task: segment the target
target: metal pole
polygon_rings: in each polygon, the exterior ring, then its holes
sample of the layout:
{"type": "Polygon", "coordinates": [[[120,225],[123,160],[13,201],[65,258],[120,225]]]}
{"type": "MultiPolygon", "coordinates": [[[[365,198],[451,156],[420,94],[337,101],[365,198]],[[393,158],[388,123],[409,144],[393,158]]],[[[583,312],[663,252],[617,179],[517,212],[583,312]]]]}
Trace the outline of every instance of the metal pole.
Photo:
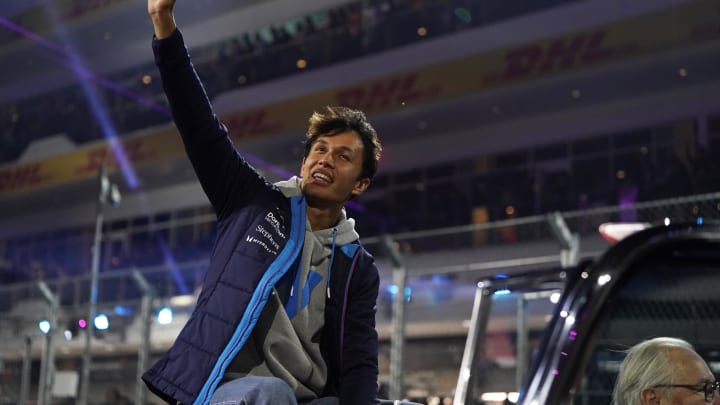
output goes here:
{"type": "Polygon", "coordinates": [[[25,340],[25,349],[23,355],[23,359],[21,375],[20,398],[19,405],[28,405],[30,386],[30,377],[32,361],[32,341],[30,337],[26,335],[25,340]]]}
{"type": "Polygon", "coordinates": [[[392,324],[390,362],[390,378],[389,395],[391,399],[399,399],[404,397],[404,378],[403,374],[404,358],[405,324],[405,306],[406,298],[405,294],[406,276],[407,273],[404,267],[393,269],[393,283],[397,286],[398,290],[394,297],[392,309],[392,324]]]}
{"type": "Polygon", "coordinates": [[[489,281],[479,282],[476,291],[468,334],[458,377],[458,380],[453,401],[453,405],[466,405],[472,396],[472,392],[471,377],[476,364],[477,354],[484,342],[492,301],[490,298],[491,293],[489,281]]]}
{"type": "Polygon", "coordinates": [[[583,376],[582,380],[581,381],[581,390],[582,394],[581,399],[581,405],[589,405],[590,401],[588,387],[588,383],[587,376],[583,376]]]}
{"type": "Polygon", "coordinates": [[[141,303],[141,315],[142,319],[141,328],[141,341],[138,350],[138,358],[135,397],[135,404],[140,405],[145,404],[147,396],[147,389],[142,382],[141,377],[147,366],[150,348],[150,337],[153,306],[153,302],[156,295],[156,291],[138,270],[133,270],[132,276],[143,292],[141,303]]]}
{"type": "Polygon", "coordinates": [[[519,391],[522,386],[527,371],[528,365],[528,342],[529,340],[527,322],[527,309],[528,301],[522,293],[517,300],[516,338],[516,386],[519,391]]]}
{"type": "Polygon", "coordinates": [[[98,278],[101,249],[103,218],[103,207],[109,186],[105,167],[101,166],[99,172],[100,192],[97,200],[96,209],[96,216],[94,236],[92,248],[92,256],[90,280],[90,295],[89,300],[87,326],[85,330],[84,349],[82,359],[81,389],[78,401],[79,405],[88,405],[88,393],[91,365],[91,344],[94,327],[94,321],[96,313],[97,298],[98,292],[98,278]]]}
{"type": "Polygon", "coordinates": [[[96,314],[96,310],[98,290],[98,280],[100,253],[100,248],[102,236],[102,227],[103,221],[102,204],[98,202],[94,240],[92,250],[92,256],[90,296],[88,308],[88,313],[87,326],[85,329],[85,335],[82,368],[81,391],[78,403],[80,405],[88,405],[88,396],[89,381],[91,366],[91,344],[94,327],[94,321],[96,314]]]}
{"type": "Polygon", "coordinates": [[[570,232],[570,231],[564,218],[560,212],[554,212],[548,215],[548,219],[551,229],[561,245],[561,266],[564,268],[572,267],[577,265],[579,261],[579,243],[580,243],[578,234],[570,232]]]}
{"type": "Polygon", "coordinates": [[[384,243],[390,255],[391,260],[393,264],[393,282],[397,289],[393,297],[392,310],[390,364],[389,395],[391,399],[401,399],[404,395],[404,377],[403,373],[404,361],[405,321],[405,305],[406,299],[405,292],[407,273],[402,255],[399,250],[395,247],[392,239],[388,237],[384,237],[384,243]]]}
{"type": "Polygon", "coordinates": [[[141,330],[141,341],[138,350],[138,359],[136,377],[135,399],[135,403],[140,405],[145,403],[147,395],[147,389],[141,379],[142,375],[147,367],[150,349],[150,337],[152,304],[153,300],[149,295],[143,295],[141,302],[142,319],[141,330]]]}
{"type": "Polygon", "coordinates": [[[41,281],[38,286],[50,307],[49,321],[50,327],[49,331],[45,336],[45,345],[41,362],[40,379],[38,393],[38,405],[51,405],[52,391],[54,380],[54,335],[56,334],[59,303],[57,299],[47,286],[45,282],[41,281]]]}

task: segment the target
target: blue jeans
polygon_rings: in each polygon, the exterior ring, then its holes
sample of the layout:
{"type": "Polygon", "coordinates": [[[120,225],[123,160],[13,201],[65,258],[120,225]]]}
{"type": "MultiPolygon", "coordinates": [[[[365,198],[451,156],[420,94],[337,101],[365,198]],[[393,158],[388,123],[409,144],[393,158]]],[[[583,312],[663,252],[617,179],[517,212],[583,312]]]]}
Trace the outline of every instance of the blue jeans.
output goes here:
{"type": "MultiPolygon", "coordinates": [[[[299,405],[293,392],[289,385],[280,379],[275,377],[259,377],[251,376],[232,380],[222,385],[218,388],[210,399],[210,405],[299,405]]],[[[335,397],[326,397],[305,402],[301,402],[300,405],[339,405],[339,400],[335,397]]]]}

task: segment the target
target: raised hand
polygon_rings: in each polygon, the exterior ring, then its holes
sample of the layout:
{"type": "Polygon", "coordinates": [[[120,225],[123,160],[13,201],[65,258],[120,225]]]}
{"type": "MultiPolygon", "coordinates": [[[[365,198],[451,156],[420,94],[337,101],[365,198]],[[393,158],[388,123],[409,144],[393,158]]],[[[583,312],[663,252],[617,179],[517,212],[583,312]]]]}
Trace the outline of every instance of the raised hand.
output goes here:
{"type": "Polygon", "coordinates": [[[173,8],[175,4],[175,0],[148,0],[148,12],[152,20],[155,35],[159,40],[169,36],[175,31],[176,27],[173,14],[173,8]]]}

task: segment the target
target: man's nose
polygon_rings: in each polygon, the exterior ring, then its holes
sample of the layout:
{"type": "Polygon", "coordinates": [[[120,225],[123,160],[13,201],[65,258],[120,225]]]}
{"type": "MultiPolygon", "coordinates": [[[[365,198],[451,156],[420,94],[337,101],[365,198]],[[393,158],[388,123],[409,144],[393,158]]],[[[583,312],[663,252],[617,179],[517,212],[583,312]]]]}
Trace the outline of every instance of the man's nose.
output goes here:
{"type": "Polygon", "coordinates": [[[332,167],[334,166],[334,162],[333,158],[331,154],[325,154],[318,162],[324,166],[332,167]]]}

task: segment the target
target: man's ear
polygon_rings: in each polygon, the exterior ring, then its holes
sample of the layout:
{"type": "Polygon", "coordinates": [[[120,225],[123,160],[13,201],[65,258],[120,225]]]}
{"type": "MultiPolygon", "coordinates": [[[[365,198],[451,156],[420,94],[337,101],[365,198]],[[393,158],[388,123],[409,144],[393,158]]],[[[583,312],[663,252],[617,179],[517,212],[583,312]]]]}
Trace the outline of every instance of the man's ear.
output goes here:
{"type": "Polygon", "coordinates": [[[361,194],[366,190],[370,183],[370,179],[368,178],[364,178],[357,181],[356,182],[352,192],[353,197],[357,196],[361,194]]]}
{"type": "Polygon", "coordinates": [[[642,405],[658,405],[660,402],[660,397],[656,390],[652,388],[649,388],[642,390],[640,394],[641,400],[642,405]]]}

